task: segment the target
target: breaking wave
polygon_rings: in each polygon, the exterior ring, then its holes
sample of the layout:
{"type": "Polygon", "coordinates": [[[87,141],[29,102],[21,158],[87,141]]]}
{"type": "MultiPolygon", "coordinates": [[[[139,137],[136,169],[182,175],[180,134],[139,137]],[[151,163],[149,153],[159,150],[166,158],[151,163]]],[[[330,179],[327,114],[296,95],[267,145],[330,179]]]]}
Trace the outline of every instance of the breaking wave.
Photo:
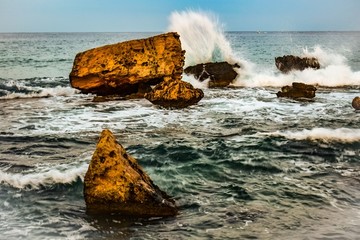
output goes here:
{"type": "Polygon", "coordinates": [[[314,128],[309,130],[305,129],[301,131],[278,131],[271,133],[266,133],[265,135],[275,136],[278,137],[282,137],[293,140],[306,140],[315,141],[330,142],[351,143],[360,141],[360,129],[340,128],[336,129],[320,128],[314,128]]]}
{"type": "Polygon", "coordinates": [[[0,184],[8,185],[15,188],[22,189],[38,189],[42,187],[46,187],[57,184],[70,184],[77,181],[80,178],[82,181],[83,179],[88,167],[88,163],[84,163],[79,166],[69,165],[61,165],[55,168],[43,167],[39,167],[35,168],[36,172],[20,173],[14,173],[2,170],[0,170],[0,184]]]}

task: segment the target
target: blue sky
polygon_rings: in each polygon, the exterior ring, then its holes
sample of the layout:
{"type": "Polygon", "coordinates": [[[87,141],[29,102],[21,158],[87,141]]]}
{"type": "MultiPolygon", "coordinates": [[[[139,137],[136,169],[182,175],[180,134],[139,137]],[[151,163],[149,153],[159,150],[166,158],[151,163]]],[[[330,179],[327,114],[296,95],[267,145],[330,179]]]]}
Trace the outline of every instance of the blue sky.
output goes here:
{"type": "Polygon", "coordinates": [[[0,32],[137,32],[142,31],[165,32],[169,23],[169,16],[173,11],[196,10],[209,11],[216,15],[223,24],[226,31],[250,31],[254,30],[269,31],[299,31],[360,30],[360,0],[175,0],[64,0],[0,0],[0,32]]]}

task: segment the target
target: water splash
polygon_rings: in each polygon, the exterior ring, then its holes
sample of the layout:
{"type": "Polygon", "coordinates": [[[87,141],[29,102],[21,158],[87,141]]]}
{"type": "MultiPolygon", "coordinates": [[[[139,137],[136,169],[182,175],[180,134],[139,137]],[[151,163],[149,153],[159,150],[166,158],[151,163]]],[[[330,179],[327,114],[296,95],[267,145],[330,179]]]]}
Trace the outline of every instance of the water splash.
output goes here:
{"type": "Polygon", "coordinates": [[[184,11],[180,12],[173,12],[170,16],[170,20],[169,31],[179,32],[183,50],[186,50],[185,57],[185,67],[202,63],[211,62],[227,61],[230,63],[238,62],[233,54],[229,41],[225,37],[222,26],[216,17],[210,13],[191,11],[184,11]]]}

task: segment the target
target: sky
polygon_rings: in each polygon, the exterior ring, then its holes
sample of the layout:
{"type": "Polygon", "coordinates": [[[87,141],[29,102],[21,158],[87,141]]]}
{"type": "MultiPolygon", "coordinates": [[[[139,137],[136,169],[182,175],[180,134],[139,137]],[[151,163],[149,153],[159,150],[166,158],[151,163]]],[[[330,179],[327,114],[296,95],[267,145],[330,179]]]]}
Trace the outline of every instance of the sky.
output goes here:
{"type": "Polygon", "coordinates": [[[191,10],[209,12],[216,16],[223,25],[225,31],[360,31],[360,0],[151,0],[16,0],[0,0],[0,32],[166,32],[169,24],[169,17],[172,12],[191,10]]]}

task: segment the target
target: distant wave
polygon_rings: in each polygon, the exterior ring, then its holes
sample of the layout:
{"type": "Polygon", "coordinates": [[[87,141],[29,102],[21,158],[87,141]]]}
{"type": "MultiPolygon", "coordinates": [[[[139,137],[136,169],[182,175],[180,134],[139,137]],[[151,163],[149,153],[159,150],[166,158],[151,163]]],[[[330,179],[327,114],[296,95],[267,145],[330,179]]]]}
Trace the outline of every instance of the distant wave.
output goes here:
{"type": "Polygon", "coordinates": [[[62,165],[55,168],[42,167],[36,168],[38,172],[20,173],[13,173],[1,170],[0,171],[0,183],[11,186],[15,188],[22,189],[28,188],[33,189],[38,189],[42,187],[50,186],[56,184],[70,184],[74,182],[78,179],[83,179],[88,167],[88,163],[84,163],[80,166],[68,165],[62,165]]]}
{"type": "Polygon", "coordinates": [[[340,128],[336,129],[322,128],[314,128],[310,130],[305,129],[301,131],[278,131],[271,133],[266,133],[265,135],[285,137],[284,138],[295,140],[306,140],[315,141],[332,142],[351,143],[360,141],[360,129],[340,128]]]}

